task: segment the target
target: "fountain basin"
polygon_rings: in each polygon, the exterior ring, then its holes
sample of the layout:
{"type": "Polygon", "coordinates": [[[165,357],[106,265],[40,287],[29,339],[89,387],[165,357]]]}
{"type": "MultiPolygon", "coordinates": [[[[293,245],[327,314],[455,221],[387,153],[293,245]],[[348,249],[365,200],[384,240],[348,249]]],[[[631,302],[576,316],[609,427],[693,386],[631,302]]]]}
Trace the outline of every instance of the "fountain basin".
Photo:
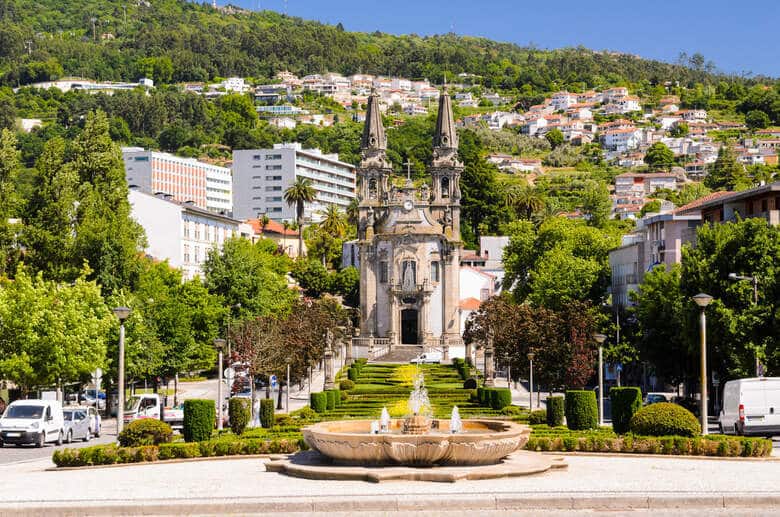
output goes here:
{"type": "Polygon", "coordinates": [[[395,465],[418,466],[453,465],[485,465],[494,464],[526,444],[530,434],[530,428],[513,422],[494,420],[462,420],[463,432],[452,434],[449,428],[450,421],[445,419],[433,419],[431,431],[425,434],[403,434],[404,419],[392,419],[387,433],[371,434],[371,420],[352,420],[321,422],[302,429],[304,439],[310,447],[337,463],[352,465],[395,465]]]}

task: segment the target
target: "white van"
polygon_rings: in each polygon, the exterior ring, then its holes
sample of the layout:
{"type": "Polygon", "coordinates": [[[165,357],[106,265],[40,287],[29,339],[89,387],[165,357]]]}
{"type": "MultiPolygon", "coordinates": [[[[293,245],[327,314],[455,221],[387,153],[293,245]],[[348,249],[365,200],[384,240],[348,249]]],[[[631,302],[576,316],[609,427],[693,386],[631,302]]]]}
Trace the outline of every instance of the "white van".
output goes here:
{"type": "Polygon", "coordinates": [[[441,362],[442,358],[442,352],[428,352],[419,355],[416,357],[410,360],[410,363],[415,364],[435,363],[437,364],[441,362]]]}
{"type": "Polygon", "coordinates": [[[158,394],[142,394],[130,396],[125,402],[124,413],[124,423],[127,424],[135,420],[147,418],[160,419],[161,415],[161,402],[158,394]]]}
{"type": "Polygon", "coordinates": [[[780,377],[773,378],[752,378],[740,379],[726,382],[723,389],[723,406],[719,418],[720,432],[728,434],[770,436],[780,435],[780,377]]]}
{"type": "Polygon", "coordinates": [[[0,446],[6,443],[20,445],[33,443],[38,447],[43,447],[46,442],[54,442],[58,445],[62,444],[64,436],[64,421],[62,408],[59,402],[55,400],[42,400],[32,399],[14,401],[8,406],[0,421],[0,446]]]}

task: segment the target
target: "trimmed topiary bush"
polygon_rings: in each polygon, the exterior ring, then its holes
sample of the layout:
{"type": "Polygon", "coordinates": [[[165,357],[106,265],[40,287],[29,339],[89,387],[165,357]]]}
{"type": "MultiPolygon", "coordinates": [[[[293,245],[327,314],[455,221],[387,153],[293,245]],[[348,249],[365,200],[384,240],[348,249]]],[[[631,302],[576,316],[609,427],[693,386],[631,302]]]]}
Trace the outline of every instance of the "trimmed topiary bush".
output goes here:
{"type": "Polygon", "coordinates": [[[315,393],[311,393],[310,399],[310,403],[311,407],[315,412],[320,413],[324,413],[327,409],[327,394],[323,392],[317,392],[315,393]]]}
{"type": "Polygon", "coordinates": [[[534,425],[545,424],[547,420],[547,411],[544,409],[537,409],[539,410],[534,410],[530,412],[529,419],[529,424],[534,425]]]}
{"type": "Polygon", "coordinates": [[[547,407],[546,417],[547,419],[547,425],[551,427],[555,427],[563,425],[564,411],[564,397],[560,396],[553,396],[546,399],[547,407]]]}
{"type": "Polygon", "coordinates": [[[229,410],[229,417],[230,427],[233,433],[237,435],[242,435],[251,418],[249,400],[241,397],[234,397],[229,400],[228,408],[229,410]]]}
{"type": "Polygon", "coordinates": [[[466,389],[476,389],[477,387],[477,383],[476,379],[472,378],[469,378],[464,381],[463,388],[466,389]]]}
{"type": "Polygon", "coordinates": [[[522,414],[523,413],[523,409],[517,406],[510,406],[503,407],[500,412],[502,415],[511,416],[518,416],[522,414]]]}
{"type": "Polygon", "coordinates": [[[347,379],[343,379],[345,380],[340,381],[339,385],[340,389],[344,391],[348,391],[354,389],[355,385],[354,381],[347,379]]]}
{"type": "Polygon", "coordinates": [[[198,442],[210,439],[213,430],[215,426],[216,416],[216,409],[214,400],[202,399],[191,399],[185,401],[183,406],[184,412],[182,435],[183,434],[186,442],[198,442]]]}
{"type": "Polygon", "coordinates": [[[147,418],[133,421],[129,423],[118,436],[118,440],[121,446],[126,447],[133,447],[151,445],[157,445],[170,442],[172,438],[173,432],[169,424],[156,419],[147,418]]]}
{"type": "Polygon", "coordinates": [[[612,426],[614,431],[619,434],[624,434],[629,431],[629,426],[632,416],[642,408],[642,400],[641,389],[637,387],[612,387],[609,393],[611,405],[612,426]]]}
{"type": "Polygon", "coordinates": [[[476,390],[477,401],[481,406],[485,406],[489,404],[486,403],[486,388],[482,387],[477,387],[476,390]]]}
{"type": "Polygon", "coordinates": [[[334,390],[325,390],[326,398],[327,396],[326,409],[329,411],[335,409],[336,405],[336,394],[334,390]]]}
{"type": "Polygon", "coordinates": [[[638,435],[655,436],[673,435],[691,437],[701,434],[701,427],[695,416],[689,411],[681,406],[671,403],[655,403],[641,409],[631,418],[629,426],[631,432],[638,435]]]}
{"type": "Polygon", "coordinates": [[[568,428],[572,430],[597,429],[598,425],[598,410],[595,392],[588,390],[570,390],[565,392],[565,414],[568,428]]]}
{"type": "Polygon", "coordinates": [[[352,383],[356,383],[358,378],[358,371],[357,367],[353,366],[352,366],[347,370],[348,380],[354,382],[352,383]]]}
{"type": "Polygon", "coordinates": [[[490,405],[493,409],[498,410],[502,409],[507,406],[511,405],[512,401],[511,392],[508,388],[492,388],[490,392],[490,405]]]}
{"type": "Polygon", "coordinates": [[[274,425],[274,408],[275,404],[273,399],[260,399],[260,420],[263,428],[272,428],[274,425]]]}

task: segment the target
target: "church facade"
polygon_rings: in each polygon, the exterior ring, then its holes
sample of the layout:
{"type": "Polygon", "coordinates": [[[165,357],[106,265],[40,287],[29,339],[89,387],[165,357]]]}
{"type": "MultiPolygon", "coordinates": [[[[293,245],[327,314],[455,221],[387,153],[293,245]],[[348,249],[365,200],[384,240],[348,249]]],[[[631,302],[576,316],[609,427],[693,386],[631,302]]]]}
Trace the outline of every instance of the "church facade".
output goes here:
{"type": "Polygon", "coordinates": [[[433,159],[429,171],[430,179],[416,186],[408,177],[402,185],[391,180],[392,166],[386,155],[387,142],[376,95],[371,94],[369,101],[361,144],[362,160],[357,172],[359,208],[358,239],[360,278],[361,336],[384,339],[390,345],[421,345],[429,349],[441,349],[446,353],[450,346],[461,344],[461,324],[459,304],[460,259],[462,251],[460,228],[460,179],[463,168],[457,157],[458,142],[449,95],[445,92],[440,98],[436,128],[433,141],[433,159]]]}

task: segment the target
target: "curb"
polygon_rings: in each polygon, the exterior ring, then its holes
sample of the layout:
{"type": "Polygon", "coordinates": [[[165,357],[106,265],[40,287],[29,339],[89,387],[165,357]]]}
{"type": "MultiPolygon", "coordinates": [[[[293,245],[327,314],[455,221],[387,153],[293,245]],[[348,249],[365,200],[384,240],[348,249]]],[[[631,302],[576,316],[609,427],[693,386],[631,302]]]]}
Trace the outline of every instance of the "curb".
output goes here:
{"type": "Polygon", "coordinates": [[[189,458],[179,458],[175,459],[126,463],[121,463],[102,465],[92,465],[73,467],[50,467],[45,469],[46,472],[51,472],[89,470],[117,468],[136,466],[163,465],[170,464],[210,461],[245,460],[254,459],[262,459],[277,460],[286,459],[289,455],[281,454],[261,454],[259,455],[238,455],[216,456],[189,458]]]}
{"type": "Polygon", "coordinates": [[[563,451],[536,451],[545,455],[564,456],[602,457],[621,458],[646,458],[655,459],[660,458],[673,459],[715,461],[758,462],[780,462],[780,456],[754,457],[732,457],[697,455],[648,454],[642,453],[623,453],[601,452],[563,451]]]}
{"type": "Polygon", "coordinates": [[[645,510],[684,508],[688,510],[759,509],[777,508],[780,504],[780,496],[763,493],[731,495],[702,494],[658,495],[538,495],[516,494],[484,495],[480,494],[436,496],[417,496],[413,498],[402,496],[353,496],[348,499],[330,496],[320,497],[295,497],[280,499],[271,498],[222,501],[211,499],[174,501],[169,503],[117,502],[91,505],[74,501],[66,505],[61,501],[54,503],[6,503],[0,515],[30,516],[43,514],[72,516],[81,515],[115,515],[248,514],[359,512],[459,511],[470,510],[510,510],[585,510],[608,511],[645,510]]]}

